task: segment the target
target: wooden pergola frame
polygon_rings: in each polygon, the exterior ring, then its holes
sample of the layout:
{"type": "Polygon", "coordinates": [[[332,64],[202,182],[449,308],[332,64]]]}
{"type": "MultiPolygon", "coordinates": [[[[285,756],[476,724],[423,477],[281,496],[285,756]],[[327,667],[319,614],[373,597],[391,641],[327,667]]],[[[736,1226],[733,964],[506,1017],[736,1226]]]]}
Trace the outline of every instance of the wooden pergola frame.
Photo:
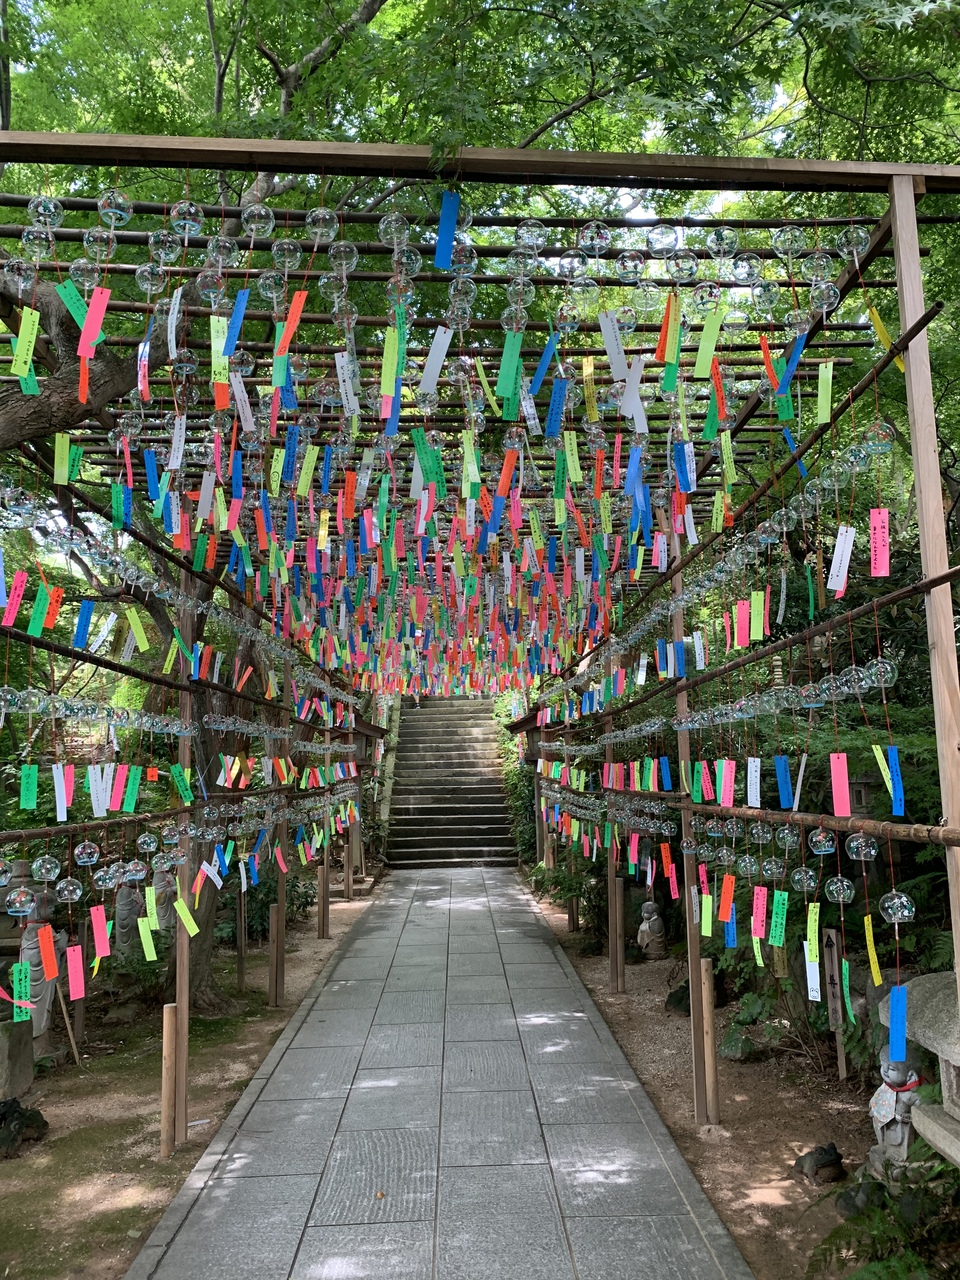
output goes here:
{"type": "MultiPolygon", "coordinates": [[[[438,156],[427,146],[255,139],[9,132],[0,134],[0,163],[172,167],[465,182],[654,189],[886,194],[889,199],[889,234],[893,242],[901,332],[917,327],[925,313],[916,209],[919,195],[960,193],[960,166],[817,160],[464,148],[450,156],[438,156]]],[[[904,352],[907,396],[923,578],[940,581],[925,592],[932,689],[944,828],[960,828],[960,688],[948,556],[927,333],[921,325],[904,352]]],[[[707,1120],[699,934],[686,903],[694,1069],[694,1110],[698,1124],[707,1120]]],[[[956,956],[960,962],[960,846],[946,845],[951,918],[956,956]]],[[[675,593],[682,589],[679,539],[673,535],[671,584],[675,593]]],[[[611,948],[611,986],[622,990],[622,964],[611,948]]],[[[690,764],[689,735],[678,732],[678,756],[690,764]]],[[[694,855],[684,855],[686,884],[696,884],[694,855]]],[[[610,893],[611,939],[616,936],[616,894],[610,893]]],[[[682,685],[677,694],[677,714],[687,712],[687,694],[682,685]]],[[[683,808],[683,835],[690,834],[691,805],[683,808]]],[[[683,635],[683,613],[674,613],[674,637],[683,635]]],[[[185,1091],[185,1069],[177,1091],[185,1091]]]]}

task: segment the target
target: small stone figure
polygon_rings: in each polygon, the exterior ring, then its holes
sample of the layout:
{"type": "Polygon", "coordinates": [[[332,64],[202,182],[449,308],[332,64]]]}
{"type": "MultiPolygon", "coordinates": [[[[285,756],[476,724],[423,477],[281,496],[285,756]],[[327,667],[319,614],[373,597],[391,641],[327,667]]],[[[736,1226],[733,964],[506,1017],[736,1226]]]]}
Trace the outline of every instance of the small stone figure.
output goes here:
{"type": "MultiPolygon", "coordinates": [[[[50,1026],[53,1002],[56,994],[56,983],[45,980],[38,936],[41,921],[29,921],[21,937],[20,961],[30,964],[30,999],[34,1007],[31,1011],[31,1016],[35,1058],[45,1056],[49,1048],[47,1036],[50,1026]]],[[[68,936],[64,930],[54,934],[54,942],[59,968],[63,971],[68,936]]]]}
{"type": "Polygon", "coordinates": [[[877,1144],[870,1150],[868,1158],[872,1168],[881,1177],[897,1176],[898,1167],[906,1162],[909,1147],[913,1140],[913,1128],[910,1117],[911,1110],[917,1099],[916,1089],[922,1082],[918,1069],[919,1063],[909,1048],[906,1062],[891,1062],[888,1047],[884,1046],[881,1053],[880,1072],[883,1081],[870,1100],[869,1111],[877,1138],[877,1144]]]}
{"type": "Polygon", "coordinates": [[[644,902],[641,908],[642,921],[638,929],[637,940],[638,945],[648,960],[658,960],[664,958],[666,953],[665,940],[665,928],[656,903],[652,901],[644,902]]]}
{"type": "Polygon", "coordinates": [[[153,877],[153,883],[157,915],[160,932],[174,928],[177,919],[174,904],[177,894],[177,884],[174,875],[167,871],[156,871],[153,877]]]}
{"type": "Polygon", "coordinates": [[[144,910],[144,899],[136,885],[126,882],[117,891],[115,907],[115,927],[113,949],[120,955],[125,954],[136,946],[140,947],[138,919],[144,910]]]}

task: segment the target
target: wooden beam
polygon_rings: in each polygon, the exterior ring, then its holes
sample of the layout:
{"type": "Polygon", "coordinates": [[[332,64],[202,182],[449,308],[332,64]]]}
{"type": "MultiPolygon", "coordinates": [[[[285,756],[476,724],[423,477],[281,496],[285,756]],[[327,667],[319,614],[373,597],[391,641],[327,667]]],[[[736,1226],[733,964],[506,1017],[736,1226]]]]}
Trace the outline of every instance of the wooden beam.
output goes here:
{"type": "Polygon", "coordinates": [[[892,177],[921,178],[928,192],[960,192],[960,166],[768,158],[744,158],[662,154],[480,148],[463,148],[453,158],[437,158],[429,146],[262,139],[52,133],[15,131],[0,134],[0,162],[141,167],[171,166],[198,169],[298,173],[544,185],[571,183],[591,186],[804,191],[886,191],[892,177]]]}
{"type": "MultiPolygon", "coordinates": [[[[942,575],[949,567],[935,411],[927,334],[922,330],[904,352],[907,403],[910,428],[922,570],[926,578],[942,575]]],[[[926,595],[926,616],[943,819],[941,825],[960,827],[960,688],[951,587],[946,584],[932,588],[926,595]]],[[[890,183],[893,241],[896,259],[901,328],[905,331],[925,312],[916,216],[916,188],[911,176],[896,175],[890,183]]],[[[960,997],[960,847],[946,846],[951,922],[954,942],[958,989],[960,997]]]]}

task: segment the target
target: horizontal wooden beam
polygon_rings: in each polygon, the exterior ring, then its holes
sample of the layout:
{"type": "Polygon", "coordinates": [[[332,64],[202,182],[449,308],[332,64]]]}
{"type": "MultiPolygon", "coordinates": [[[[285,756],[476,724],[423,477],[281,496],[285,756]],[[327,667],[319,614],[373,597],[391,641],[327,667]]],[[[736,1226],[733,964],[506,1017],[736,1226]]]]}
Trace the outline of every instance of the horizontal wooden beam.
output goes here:
{"type": "Polygon", "coordinates": [[[914,178],[918,189],[933,192],[960,192],[960,166],[751,157],[747,158],[634,153],[464,148],[453,158],[438,158],[427,146],[263,139],[48,133],[15,131],[0,134],[0,161],[5,163],[175,167],[382,177],[548,185],[566,183],[591,186],[824,191],[886,192],[892,176],[904,175],[914,178]]]}

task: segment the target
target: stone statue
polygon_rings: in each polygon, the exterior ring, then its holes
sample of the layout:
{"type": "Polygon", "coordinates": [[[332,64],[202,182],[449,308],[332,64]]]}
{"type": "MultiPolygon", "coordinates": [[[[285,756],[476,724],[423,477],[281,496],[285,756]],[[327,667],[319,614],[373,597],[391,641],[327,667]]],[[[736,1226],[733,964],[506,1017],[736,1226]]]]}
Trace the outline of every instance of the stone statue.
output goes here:
{"type": "Polygon", "coordinates": [[[647,959],[652,960],[662,959],[666,955],[665,938],[665,928],[656,903],[652,901],[648,901],[642,904],[641,911],[642,920],[637,935],[637,943],[647,959]]]}
{"type": "Polygon", "coordinates": [[[174,875],[167,871],[154,872],[153,883],[158,921],[160,930],[164,931],[174,928],[177,919],[174,904],[177,894],[177,883],[174,875]]]}
{"type": "Polygon", "coordinates": [[[140,948],[140,936],[137,921],[144,912],[144,898],[135,884],[125,882],[118,889],[115,902],[115,924],[111,949],[122,956],[135,947],[140,948]]]}
{"type": "MultiPolygon", "coordinates": [[[[44,1056],[50,1050],[47,1041],[55,995],[55,982],[45,980],[38,937],[38,932],[43,922],[30,920],[21,937],[20,961],[30,963],[30,1000],[35,1006],[31,1011],[31,1017],[35,1059],[44,1056]]],[[[68,935],[64,930],[53,935],[59,968],[63,973],[68,935]]]]}
{"type": "Polygon", "coordinates": [[[905,1062],[892,1062],[886,1045],[882,1049],[880,1067],[882,1082],[870,1100],[869,1112],[877,1138],[877,1144],[870,1150],[868,1159],[875,1173],[882,1178],[897,1177],[898,1168],[906,1162],[908,1150],[913,1140],[913,1126],[911,1120],[911,1111],[917,1099],[916,1090],[922,1080],[919,1074],[919,1062],[910,1048],[905,1062]]]}

